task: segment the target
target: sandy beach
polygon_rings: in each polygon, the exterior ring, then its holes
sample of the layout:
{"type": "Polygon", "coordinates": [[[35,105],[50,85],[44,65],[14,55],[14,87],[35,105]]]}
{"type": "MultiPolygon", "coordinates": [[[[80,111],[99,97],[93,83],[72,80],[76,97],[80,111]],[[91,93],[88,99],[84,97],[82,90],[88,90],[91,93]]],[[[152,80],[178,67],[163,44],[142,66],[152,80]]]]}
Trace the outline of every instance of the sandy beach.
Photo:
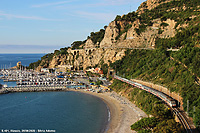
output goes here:
{"type": "Polygon", "coordinates": [[[85,91],[78,91],[81,92],[89,94],[96,96],[100,98],[106,103],[109,108],[110,112],[110,117],[111,117],[108,130],[107,132],[110,133],[133,133],[134,131],[130,129],[132,128],[130,126],[137,121],[142,118],[147,116],[142,110],[137,107],[126,98],[118,95],[116,92],[97,93],[93,92],[85,91]]]}

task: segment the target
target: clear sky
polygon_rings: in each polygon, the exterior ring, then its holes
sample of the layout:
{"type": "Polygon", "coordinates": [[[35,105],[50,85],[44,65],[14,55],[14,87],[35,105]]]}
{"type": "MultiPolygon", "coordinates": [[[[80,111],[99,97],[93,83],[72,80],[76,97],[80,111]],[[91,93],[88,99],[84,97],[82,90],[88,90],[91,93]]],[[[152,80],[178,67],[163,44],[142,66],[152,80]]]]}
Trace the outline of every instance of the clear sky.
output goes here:
{"type": "Polygon", "coordinates": [[[56,49],[70,46],[72,42],[78,40],[82,41],[86,39],[90,34],[90,32],[94,32],[98,31],[111,22],[117,15],[121,15],[126,14],[131,11],[136,11],[138,7],[144,0],[0,0],[0,53],[47,53],[52,52],[56,49]]]}

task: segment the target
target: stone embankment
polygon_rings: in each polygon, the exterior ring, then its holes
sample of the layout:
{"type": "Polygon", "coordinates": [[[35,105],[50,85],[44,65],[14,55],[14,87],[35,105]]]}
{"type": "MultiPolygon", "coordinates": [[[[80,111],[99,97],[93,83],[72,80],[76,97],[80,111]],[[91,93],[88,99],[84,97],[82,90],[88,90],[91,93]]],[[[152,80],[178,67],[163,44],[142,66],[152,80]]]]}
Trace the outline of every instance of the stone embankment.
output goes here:
{"type": "Polygon", "coordinates": [[[68,86],[70,87],[66,86],[33,86],[17,87],[7,87],[3,88],[0,90],[0,94],[5,94],[15,92],[35,92],[50,91],[66,91],[72,88],[84,88],[84,86],[80,86],[74,85],[76,86],[68,86]]]}

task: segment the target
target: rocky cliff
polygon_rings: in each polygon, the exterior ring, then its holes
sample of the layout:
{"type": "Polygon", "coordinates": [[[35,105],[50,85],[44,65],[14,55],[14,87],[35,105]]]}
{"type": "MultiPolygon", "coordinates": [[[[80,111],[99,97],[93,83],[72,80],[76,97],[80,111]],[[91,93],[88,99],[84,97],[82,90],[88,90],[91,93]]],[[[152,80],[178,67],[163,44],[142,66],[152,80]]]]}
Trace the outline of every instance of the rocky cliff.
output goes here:
{"type": "MultiPolygon", "coordinates": [[[[47,64],[49,63],[48,67],[51,68],[55,68],[59,66],[57,65],[73,65],[75,70],[83,69],[84,71],[87,67],[91,66],[93,67],[99,65],[107,64],[115,62],[117,60],[121,59],[125,54],[125,49],[115,48],[99,48],[81,49],[73,50],[69,48],[67,52],[68,52],[68,54],[62,55],[54,55],[51,61],[50,62],[46,62],[43,64],[47,64]]],[[[38,70],[42,68],[43,67],[38,67],[38,70]]],[[[45,67],[47,67],[46,65],[45,67]]]]}
{"type": "Polygon", "coordinates": [[[119,36],[119,30],[116,25],[120,25],[120,27],[124,27],[123,23],[120,21],[114,21],[110,23],[105,32],[105,35],[103,39],[100,44],[101,49],[102,48],[106,47],[129,48],[154,48],[155,46],[155,39],[158,38],[167,38],[174,37],[176,32],[175,26],[176,24],[177,23],[173,20],[168,19],[165,21],[161,21],[160,19],[156,19],[151,22],[153,22],[152,26],[147,26],[145,31],[139,34],[137,34],[136,29],[138,29],[141,21],[137,20],[135,22],[128,24],[131,25],[131,28],[126,32],[121,35],[117,41],[115,37],[119,36]],[[164,27],[160,24],[164,23],[168,26],[164,27]],[[158,34],[161,29],[163,32],[159,34],[158,34]]]}

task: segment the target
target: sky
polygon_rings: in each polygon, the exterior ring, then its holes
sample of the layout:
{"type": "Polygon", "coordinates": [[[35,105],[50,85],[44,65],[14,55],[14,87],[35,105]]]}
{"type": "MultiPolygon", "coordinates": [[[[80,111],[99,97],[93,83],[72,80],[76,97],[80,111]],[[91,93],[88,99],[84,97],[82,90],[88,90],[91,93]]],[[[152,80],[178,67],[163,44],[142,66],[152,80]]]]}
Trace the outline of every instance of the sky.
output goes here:
{"type": "Polygon", "coordinates": [[[146,0],[0,0],[0,53],[52,53],[56,49],[58,49],[70,46],[75,41],[83,41],[89,36],[91,32],[96,32],[103,28],[115,19],[116,15],[121,15],[126,14],[131,11],[136,11],[140,4],[146,0]]]}

